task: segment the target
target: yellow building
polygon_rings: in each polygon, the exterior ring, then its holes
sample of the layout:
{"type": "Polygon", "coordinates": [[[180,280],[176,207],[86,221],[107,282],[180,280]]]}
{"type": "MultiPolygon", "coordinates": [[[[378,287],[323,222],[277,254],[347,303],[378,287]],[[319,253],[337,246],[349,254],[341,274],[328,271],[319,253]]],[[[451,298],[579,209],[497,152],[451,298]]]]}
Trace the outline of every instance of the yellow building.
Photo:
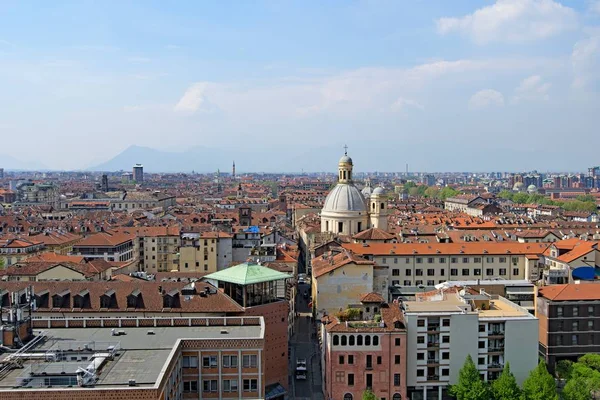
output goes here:
{"type": "Polygon", "coordinates": [[[231,261],[231,245],[232,235],[221,232],[201,232],[199,233],[185,233],[181,235],[181,245],[179,249],[179,271],[184,272],[193,272],[212,273],[222,269],[220,259],[231,261]],[[221,245],[228,242],[229,247],[221,245]]]}

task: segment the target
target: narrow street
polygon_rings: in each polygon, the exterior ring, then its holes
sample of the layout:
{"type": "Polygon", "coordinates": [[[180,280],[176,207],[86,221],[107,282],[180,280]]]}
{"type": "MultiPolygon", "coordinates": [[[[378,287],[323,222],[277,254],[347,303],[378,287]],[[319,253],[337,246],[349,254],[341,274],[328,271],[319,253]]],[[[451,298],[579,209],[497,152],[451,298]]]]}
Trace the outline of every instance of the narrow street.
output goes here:
{"type": "Polygon", "coordinates": [[[300,313],[296,321],[296,334],[291,338],[290,363],[291,394],[291,398],[301,400],[323,400],[322,387],[321,372],[319,364],[320,357],[318,343],[315,333],[315,329],[311,321],[311,315],[309,306],[310,296],[304,298],[303,294],[311,289],[308,284],[299,284],[298,289],[298,295],[296,299],[296,310],[300,313]],[[296,358],[305,358],[307,361],[307,368],[308,372],[306,380],[299,380],[295,379],[296,358]]]}

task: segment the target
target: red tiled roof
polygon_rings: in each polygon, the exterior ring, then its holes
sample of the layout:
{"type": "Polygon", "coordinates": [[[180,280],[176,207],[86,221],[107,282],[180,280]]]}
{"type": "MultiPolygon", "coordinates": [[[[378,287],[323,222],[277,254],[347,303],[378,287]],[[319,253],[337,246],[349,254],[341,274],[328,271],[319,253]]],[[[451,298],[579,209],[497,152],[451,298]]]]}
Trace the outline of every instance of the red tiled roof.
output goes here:
{"type": "Polygon", "coordinates": [[[545,286],[539,289],[538,295],[547,299],[555,301],[564,301],[587,300],[600,300],[600,285],[593,283],[588,283],[584,284],[565,284],[545,286]]]}

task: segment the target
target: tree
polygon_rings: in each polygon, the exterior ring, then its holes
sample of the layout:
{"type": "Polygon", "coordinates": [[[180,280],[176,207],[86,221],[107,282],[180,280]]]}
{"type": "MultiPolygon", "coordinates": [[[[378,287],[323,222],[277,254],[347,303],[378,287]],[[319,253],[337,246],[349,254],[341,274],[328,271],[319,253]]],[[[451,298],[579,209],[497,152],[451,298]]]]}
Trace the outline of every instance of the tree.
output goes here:
{"type": "Polygon", "coordinates": [[[470,355],[468,355],[462,368],[460,369],[458,383],[450,387],[449,393],[458,400],[489,400],[491,394],[487,383],[482,380],[476,367],[470,355]]]}
{"type": "Polygon", "coordinates": [[[439,194],[440,190],[440,189],[434,186],[431,186],[426,189],[424,193],[424,196],[428,198],[437,198],[439,194]]]}
{"type": "Polygon", "coordinates": [[[412,187],[408,190],[409,196],[413,197],[417,197],[419,192],[418,188],[415,186],[416,187],[412,187]]]}
{"type": "Polygon", "coordinates": [[[450,187],[447,186],[445,187],[439,191],[439,196],[438,194],[439,199],[444,200],[448,199],[447,198],[456,196],[459,192],[456,190],[450,187]]]}
{"type": "Polygon", "coordinates": [[[592,393],[596,393],[600,394],[600,355],[596,354],[588,354],[579,358],[578,362],[572,364],[571,367],[568,381],[563,390],[562,395],[565,400],[587,400],[593,398],[592,393]]]}
{"type": "Polygon", "coordinates": [[[573,362],[569,360],[561,360],[557,362],[556,367],[556,374],[559,379],[567,379],[570,377],[572,369],[573,362]]]}
{"type": "Polygon", "coordinates": [[[493,395],[494,400],[514,400],[519,398],[521,390],[520,389],[513,374],[510,371],[510,367],[508,361],[504,367],[503,371],[499,377],[492,383],[491,388],[493,395]]]}
{"type": "Polygon", "coordinates": [[[512,200],[514,195],[514,193],[510,191],[506,190],[502,190],[498,195],[498,197],[509,200],[512,200]]]}
{"type": "Polygon", "coordinates": [[[522,399],[527,400],[558,400],[558,396],[556,392],[556,384],[554,379],[547,370],[545,362],[541,361],[535,369],[531,371],[528,377],[523,384],[523,394],[522,399]]]}
{"type": "Polygon", "coordinates": [[[373,392],[369,389],[368,389],[364,391],[362,396],[362,400],[377,400],[377,398],[373,392]]]}
{"type": "Polygon", "coordinates": [[[599,354],[590,353],[583,356],[578,359],[578,363],[582,364],[592,369],[600,372],[600,354],[599,354]]]}

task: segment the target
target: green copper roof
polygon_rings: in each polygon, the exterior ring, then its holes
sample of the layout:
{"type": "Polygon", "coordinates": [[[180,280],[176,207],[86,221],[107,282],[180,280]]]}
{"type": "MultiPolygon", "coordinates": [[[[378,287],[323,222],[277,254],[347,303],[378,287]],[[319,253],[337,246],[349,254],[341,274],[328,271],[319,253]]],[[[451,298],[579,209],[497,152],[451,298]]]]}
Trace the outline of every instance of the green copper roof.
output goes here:
{"type": "Polygon", "coordinates": [[[292,278],[291,275],[274,270],[258,264],[246,262],[205,276],[204,279],[210,279],[242,285],[248,285],[258,283],[292,278]]]}

